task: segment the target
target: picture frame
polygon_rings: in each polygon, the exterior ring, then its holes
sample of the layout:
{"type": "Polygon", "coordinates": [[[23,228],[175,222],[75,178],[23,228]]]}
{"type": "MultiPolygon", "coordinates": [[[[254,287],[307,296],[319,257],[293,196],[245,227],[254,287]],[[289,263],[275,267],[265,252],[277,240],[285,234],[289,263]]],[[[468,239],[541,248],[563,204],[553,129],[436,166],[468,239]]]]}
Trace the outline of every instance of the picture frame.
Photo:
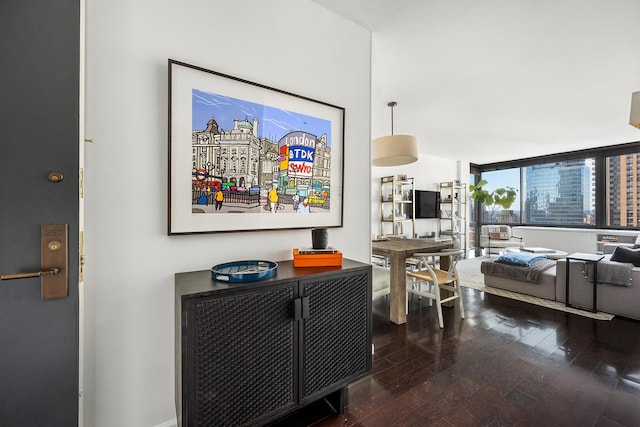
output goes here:
{"type": "Polygon", "coordinates": [[[345,108],[175,60],[168,59],[168,132],[169,148],[168,235],[308,228],[323,228],[342,227],[343,216],[344,162],[344,126],[345,108]]]}

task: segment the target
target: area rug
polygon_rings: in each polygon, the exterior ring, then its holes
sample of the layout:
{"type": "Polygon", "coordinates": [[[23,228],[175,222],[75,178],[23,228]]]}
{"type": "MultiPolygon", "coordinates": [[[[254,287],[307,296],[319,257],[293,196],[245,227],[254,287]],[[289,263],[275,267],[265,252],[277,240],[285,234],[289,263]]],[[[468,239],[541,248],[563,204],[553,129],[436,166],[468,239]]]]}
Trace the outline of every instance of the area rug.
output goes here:
{"type": "Polygon", "coordinates": [[[528,295],[496,288],[484,285],[484,276],[480,271],[480,266],[481,262],[490,259],[486,257],[478,257],[459,261],[457,265],[457,269],[461,286],[474,289],[482,292],[529,303],[549,308],[587,317],[599,320],[604,320],[609,321],[614,318],[614,315],[600,312],[595,313],[566,306],[561,302],[553,301],[528,295]]]}

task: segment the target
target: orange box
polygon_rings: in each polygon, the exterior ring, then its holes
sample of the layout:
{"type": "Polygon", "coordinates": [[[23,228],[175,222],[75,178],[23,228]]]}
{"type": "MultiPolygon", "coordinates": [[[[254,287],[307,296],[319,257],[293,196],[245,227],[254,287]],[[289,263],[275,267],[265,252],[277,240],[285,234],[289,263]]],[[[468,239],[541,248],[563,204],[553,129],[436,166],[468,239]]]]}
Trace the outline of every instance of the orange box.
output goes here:
{"type": "Polygon", "coordinates": [[[298,248],[293,248],[293,263],[294,267],[313,267],[336,266],[342,266],[342,253],[339,251],[335,253],[304,254],[299,254],[298,248]]]}

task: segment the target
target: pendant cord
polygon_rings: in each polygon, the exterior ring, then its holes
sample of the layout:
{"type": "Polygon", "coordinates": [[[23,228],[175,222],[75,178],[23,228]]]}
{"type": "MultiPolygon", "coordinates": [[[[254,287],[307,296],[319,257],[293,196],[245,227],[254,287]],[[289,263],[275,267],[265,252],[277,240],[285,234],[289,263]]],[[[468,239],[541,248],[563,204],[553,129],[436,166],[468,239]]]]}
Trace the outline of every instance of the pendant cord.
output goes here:
{"type": "Polygon", "coordinates": [[[394,118],[393,111],[394,113],[393,106],[391,108],[391,134],[393,137],[394,133],[394,118]]]}
{"type": "Polygon", "coordinates": [[[393,137],[394,133],[394,108],[397,104],[397,102],[392,101],[387,104],[391,109],[391,134],[393,137]]]}

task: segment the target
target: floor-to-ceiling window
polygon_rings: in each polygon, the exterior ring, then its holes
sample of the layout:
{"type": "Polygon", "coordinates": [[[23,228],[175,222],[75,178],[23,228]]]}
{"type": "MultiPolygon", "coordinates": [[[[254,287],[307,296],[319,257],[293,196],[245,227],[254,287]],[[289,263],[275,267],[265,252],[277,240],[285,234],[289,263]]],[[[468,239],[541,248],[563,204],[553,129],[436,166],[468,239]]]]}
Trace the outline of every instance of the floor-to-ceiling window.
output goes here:
{"type": "Polygon", "coordinates": [[[490,192],[500,188],[511,187],[516,189],[518,196],[510,209],[492,206],[475,206],[480,211],[470,216],[479,219],[478,224],[489,223],[550,226],[614,228],[640,228],[640,190],[638,181],[640,170],[640,142],[527,159],[483,165],[474,165],[475,176],[488,182],[483,188],[490,192]]]}
{"type": "Polygon", "coordinates": [[[520,168],[509,168],[492,171],[488,171],[481,174],[482,179],[488,182],[483,188],[491,193],[499,188],[511,187],[517,189],[517,194],[516,199],[512,206],[507,210],[495,205],[491,206],[481,205],[481,213],[482,223],[498,223],[505,224],[520,223],[521,211],[520,194],[521,196],[520,181],[520,168]]]}
{"type": "Polygon", "coordinates": [[[524,213],[521,223],[533,225],[553,225],[572,226],[595,225],[595,201],[593,197],[595,181],[594,158],[583,159],[534,165],[523,168],[524,213]]]}

